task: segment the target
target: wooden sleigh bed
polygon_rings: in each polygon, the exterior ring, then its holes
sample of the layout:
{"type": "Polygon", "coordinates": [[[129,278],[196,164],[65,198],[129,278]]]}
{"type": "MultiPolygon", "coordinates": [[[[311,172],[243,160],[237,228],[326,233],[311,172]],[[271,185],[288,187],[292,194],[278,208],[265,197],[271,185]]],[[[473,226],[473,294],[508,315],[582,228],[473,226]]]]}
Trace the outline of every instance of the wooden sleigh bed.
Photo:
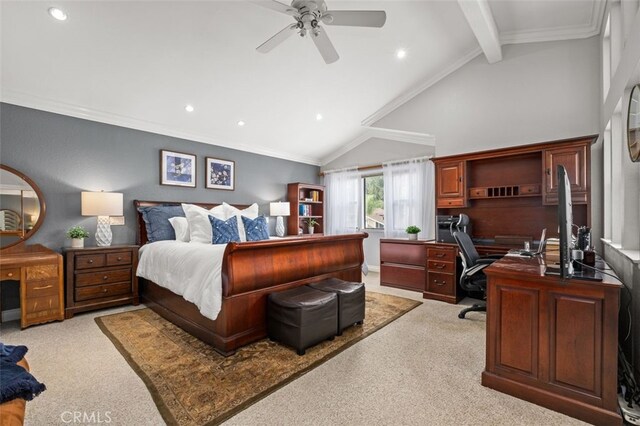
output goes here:
{"type": "MultiPolygon", "coordinates": [[[[232,355],[238,348],[266,337],[266,304],[267,294],[334,277],[350,281],[361,281],[361,267],[364,260],[363,241],[367,233],[330,236],[304,236],[255,242],[229,243],[225,250],[222,267],[222,308],[215,321],[203,316],[195,305],[167,289],[140,277],[141,296],[144,303],[164,318],[211,345],[220,353],[226,356],[232,355]]],[[[135,200],[138,222],[138,245],[147,244],[147,236],[145,224],[137,208],[161,205],[180,205],[180,202],[141,201],[135,200]]],[[[191,203],[209,209],[218,204],[191,203]]],[[[248,206],[234,205],[241,209],[248,206]]]]}

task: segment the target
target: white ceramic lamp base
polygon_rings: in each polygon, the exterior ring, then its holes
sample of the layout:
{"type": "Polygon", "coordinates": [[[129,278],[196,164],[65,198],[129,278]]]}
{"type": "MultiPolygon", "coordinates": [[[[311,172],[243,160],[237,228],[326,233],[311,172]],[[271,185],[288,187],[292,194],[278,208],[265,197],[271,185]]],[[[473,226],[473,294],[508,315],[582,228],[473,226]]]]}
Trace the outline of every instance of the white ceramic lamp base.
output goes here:
{"type": "Polygon", "coordinates": [[[278,237],[284,237],[285,233],[284,223],[283,218],[282,216],[277,216],[276,222],[276,226],[275,230],[278,237]]]}
{"type": "Polygon", "coordinates": [[[112,242],[112,233],[110,227],[110,220],[109,216],[98,216],[97,223],[97,230],[95,235],[96,241],[97,246],[104,247],[110,246],[112,242]]]}

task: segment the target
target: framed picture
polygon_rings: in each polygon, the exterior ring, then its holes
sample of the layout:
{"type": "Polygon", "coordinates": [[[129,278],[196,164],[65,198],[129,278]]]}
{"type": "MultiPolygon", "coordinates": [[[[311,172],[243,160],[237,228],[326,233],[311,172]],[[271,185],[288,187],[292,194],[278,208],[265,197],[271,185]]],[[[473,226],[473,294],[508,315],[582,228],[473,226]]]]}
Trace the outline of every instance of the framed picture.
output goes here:
{"type": "Polygon", "coordinates": [[[196,157],[195,155],[166,150],[161,150],[160,155],[160,184],[196,188],[196,157]]]}
{"type": "Polygon", "coordinates": [[[206,184],[206,188],[213,189],[234,190],[235,186],[235,162],[227,160],[206,157],[206,170],[205,174],[206,184]]]}

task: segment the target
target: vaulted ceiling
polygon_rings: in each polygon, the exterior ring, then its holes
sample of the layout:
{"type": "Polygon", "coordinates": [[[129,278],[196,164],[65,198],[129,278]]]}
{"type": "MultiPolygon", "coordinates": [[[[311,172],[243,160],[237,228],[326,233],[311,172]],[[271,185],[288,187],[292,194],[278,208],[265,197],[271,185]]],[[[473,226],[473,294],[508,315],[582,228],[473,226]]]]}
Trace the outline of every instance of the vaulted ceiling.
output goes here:
{"type": "Polygon", "coordinates": [[[10,103],[318,165],[371,130],[363,127],[376,119],[482,51],[490,58],[490,51],[499,53],[500,44],[589,37],[599,33],[603,7],[603,0],[536,1],[518,0],[402,1],[328,1],[329,9],[370,9],[387,11],[387,23],[381,29],[328,26],[327,31],[341,58],[332,65],[325,64],[310,40],[292,37],[268,54],[257,53],[255,48],[291,22],[291,18],[244,1],[154,2],[99,1],[75,2],[2,1],[1,16],[2,101],[10,103]],[[67,12],[67,21],[55,21],[46,11],[53,5],[67,12]],[[407,51],[403,60],[396,56],[399,49],[407,51]],[[193,105],[194,112],[185,111],[185,105],[193,105]]]}

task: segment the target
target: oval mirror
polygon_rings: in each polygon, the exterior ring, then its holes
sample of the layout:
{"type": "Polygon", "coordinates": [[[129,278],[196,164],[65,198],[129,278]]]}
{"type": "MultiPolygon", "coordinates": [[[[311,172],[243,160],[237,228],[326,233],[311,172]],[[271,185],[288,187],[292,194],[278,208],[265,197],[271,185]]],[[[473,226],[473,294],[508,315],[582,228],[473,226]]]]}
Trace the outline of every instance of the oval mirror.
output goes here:
{"type": "Polygon", "coordinates": [[[5,249],[23,242],[34,235],[44,220],[45,212],[45,203],[41,191],[34,182],[22,173],[8,166],[0,164],[0,249],[5,249]]]}
{"type": "Polygon", "coordinates": [[[630,97],[627,121],[627,137],[629,153],[632,161],[636,162],[640,161],[640,83],[632,89],[630,97]]]}

